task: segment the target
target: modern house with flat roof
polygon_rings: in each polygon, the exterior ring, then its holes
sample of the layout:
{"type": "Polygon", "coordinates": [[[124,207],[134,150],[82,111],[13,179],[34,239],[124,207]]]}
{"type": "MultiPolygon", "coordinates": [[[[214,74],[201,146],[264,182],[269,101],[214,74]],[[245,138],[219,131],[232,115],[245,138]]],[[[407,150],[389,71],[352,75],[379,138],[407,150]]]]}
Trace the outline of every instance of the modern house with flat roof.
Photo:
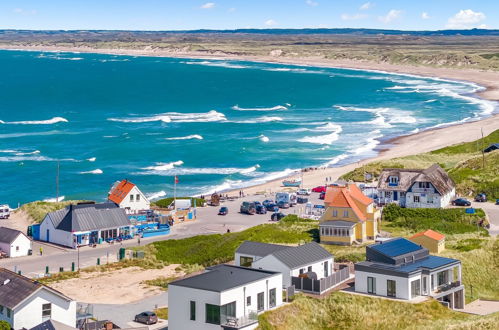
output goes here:
{"type": "Polygon", "coordinates": [[[390,240],[371,245],[366,247],[366,261],[355,263],[355,291],[362,293],[407,300],[411,300],[422,296],[426,296],[434,298],[453,309],[464,309],[464,287],[461,281],[461,264],[459,260],[430,255],[427,249],[404,238],[395,238],[390,240]]]}
{"type": "Polygon", "coordinates": [[[278,307],[282,304],[282,274],[278,272],[222,264],[214,267],[208,268],[204,273],[170,283],[168,297],[169,315],[168,326],[170,330],[233,329],[255,329],[258,325],[258,314],[271,309],[278,307]]]}
{"type": "Polygon", "coordinates": [[[116,181],[111,188],[108,194],[108,198],[109,202],[115,203],[121,208],[125,209],[127,214],[135,214],[141,211],[145,211],[150,209],[150,202],[147,198],[136,185],[126,179],[121,181],[116,181]]]}
{"type": "Polygon", "coordinates": [[[52,320],[59,322],[67,326],[76,327],[76,302],[63,294],[47,286],[23,276],[0,267],[0,320],[7,321],[13,329],[29,329],[34,327],[45,321],[52,320]]]}
{"type": "Polygon", "coordinates": [[[409,240],[427,249],[432,253],[436,253],[437,254],[442,252],[445,248],[445,235],[435,231],[428,229],[428,230],[420,232],[410,237],[409,240]]]}
{"type": "Polygon", "coordinates": [[[73,248],[84,245],[94,244],[121,236],[129,235],[131,230],[131,222],[125,211],[113,203],[106,203],[94,204],[84,203],[86,204],[70,205],[63,209],[48,213],[40,225],[40,240],[50,242],[56,244],[73,248]]]}
{"type": "Polygon", "coordinates": [[[319,227],[321,243],[326,244],[350,245],[356,242],[363,242],[368,240],[372,240],[379,234],[379,225],[381,213],[372,199],[364,195],[362,191],[354,184],[348,184],[344,186],[331,186],[327,188],[324,202],[326,210],[320,220],[319,227]]]}
{"type": "Polygon", "coordinates": [[[5,253],[9,257],[14,257],[27,256],[29,252],[32,248],[32,242],[25,234],[20,231],[13,229],[5,227],[0,227],[0,253],[5,253]]]}
{"type": "Polygon", "coordinates": [[[455,195],[455,184],[445,171],[437,163],[426,169],[408,169],[392,168],[384,169],[380,175],[377,188],[379,193],[378,202],[383,205],[392,203],[396,203],[402,207],[413,208],[442,208],[447,206],[455,195]]]}

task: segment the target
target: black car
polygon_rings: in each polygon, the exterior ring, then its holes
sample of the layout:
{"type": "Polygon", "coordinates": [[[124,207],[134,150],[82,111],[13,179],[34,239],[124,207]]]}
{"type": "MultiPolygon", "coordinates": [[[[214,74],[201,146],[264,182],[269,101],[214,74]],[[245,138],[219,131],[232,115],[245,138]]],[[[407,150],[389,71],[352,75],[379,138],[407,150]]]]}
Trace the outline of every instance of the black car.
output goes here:
{"type": "Polygon", "coordinates": [[[153,312],[147,311],[136,315],[134,321],[135,319],[135,322],[146,324],[146,325],[155,324],[158,322],[158,318],[156,314],[153,312]]]}
{"type": "Polygon", "coordinates": [[[279,208],[286,209],[290,207],[290,204],[286,202],[282,201],[281,201],[277,203],[277,205],[279,208]]]}
{"type": "Polygon", "coordinates": [[[478,202],[486,202],[487,200],[486,194],[482,193],[478,194],[475,198],[475,201],[478,202]]]}
{"type": "Polygon", "coordinates": [[[266,199],[268,200],[264,200],[262,203],[262,205],[266,207],[271,204],[274,204],[274,201],[272,200],[266,199]]]}
{"type": "Polygon", "coordinates": [[[267,212],[267,211],[266,207],[260,204],[261,205],[256,205],[256,213],[259,214],[266,214],[267,212]]]}
{"type": "Polygon", "coordinates": [[[228,213],[228,208],[226,207],[221,207],[218,213],[218,215],[227,215],[228,213]]]}
{"type": "Polygon", "coordinates": [[[459,206],[471,206],[471,202],[464,198],[459,198],[452,201],[452,205],[459,206]]]}
{"type": "Polygon", "coordinates": [[[286,215],[280,212],[276,212],[271,215],[271,221],[279,221],[286,216],[286,215]]]}
{"type": "Polygon", "coordinates": [[[279,207],[274,203],[269,203],[271,204],[267,204],[266,207],[268,211],[275,212],[279,210],[279,207]]]}

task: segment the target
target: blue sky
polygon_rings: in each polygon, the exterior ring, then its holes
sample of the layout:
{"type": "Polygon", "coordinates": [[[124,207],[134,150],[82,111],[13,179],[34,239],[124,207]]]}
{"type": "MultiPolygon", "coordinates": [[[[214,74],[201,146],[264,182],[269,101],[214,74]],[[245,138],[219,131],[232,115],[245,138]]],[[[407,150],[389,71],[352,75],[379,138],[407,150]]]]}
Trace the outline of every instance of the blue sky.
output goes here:
{"type": "Polygon", "coordinates": [[[378,28],[412,30],[430,30],[450,28],[462,29],[479,27],[484,28],[499,28],[499,0],[380,0],[376,1],[338,0],[210,0],[203,1],[191,0],[0,0],[0,29],[111,29],[134,30],[177,30],[206,28],[212,29],[259,28],[312,28],[316,27],[335,28],[347,27],[362,28],[378,28]]]}

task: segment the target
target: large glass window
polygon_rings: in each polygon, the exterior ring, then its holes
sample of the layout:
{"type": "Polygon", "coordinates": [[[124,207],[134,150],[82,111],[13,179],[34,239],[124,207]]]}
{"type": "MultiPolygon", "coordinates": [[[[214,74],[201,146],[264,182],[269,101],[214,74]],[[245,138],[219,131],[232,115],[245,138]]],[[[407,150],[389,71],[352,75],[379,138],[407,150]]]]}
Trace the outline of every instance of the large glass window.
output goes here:
{"type": "Polygon", "coordinates": [[[273,289],[269,290],[269,307],[272,308],[276,306],[276,290],[274,287],[273,289]]]}
{"type": "MultiPolygon", "coordinates": [[[[261,311],[264,310],[264,292],[259,292],[257,296],[257,311],[261,311]]],[[[302,273],[302,270],[300,270],[300,273],[302,273]]]]}
{"type": "Polygon", "coordinates": [[[196,320],[196,302],[194,301],[190,301],[190,320],[196,320]]]}
{"type": "Polygon", "coordinates": [[[396,281],[392,280],[387,280],[387,296],[392,297],[396,297],[396,281]]]}
{"type": "Polygon", "coordinates": [[[246,267],[251,267],[253,260],[253,258],[251,257],[247,257],[241,256],[240,259],[240,265],[246,267]]]}
{"type": "Polygon", "coordinates": [[[437,274],[437,285],[440,286],[447,283],[447,271],[442,271],[437,274]]]}
{"type": "Polygon", "coordinates": [[[419,279],[411,282],[411,298],[414,298],[421,295],[420,286],[420,279],[419,279]]]}
{"type": "Polygon", "coordinates": [[[368,293],[372,294],[376,294],[376,279],[372,277],[368,277],[367,280],[368,293]]]}
{"type": "Polygon", "coordinates": [[[206,323],[215,324],[219,325],[220,323],[220,306],[208,304],[206,304],[206,323]]]}
{"type": "Polygon", "coordinates": [[[236,317],[236,303],[235,301],[224,305],[220,307],[221,320],[222,324],[228,323],[227,322],[229,318],[231,319],[236,317]]]}

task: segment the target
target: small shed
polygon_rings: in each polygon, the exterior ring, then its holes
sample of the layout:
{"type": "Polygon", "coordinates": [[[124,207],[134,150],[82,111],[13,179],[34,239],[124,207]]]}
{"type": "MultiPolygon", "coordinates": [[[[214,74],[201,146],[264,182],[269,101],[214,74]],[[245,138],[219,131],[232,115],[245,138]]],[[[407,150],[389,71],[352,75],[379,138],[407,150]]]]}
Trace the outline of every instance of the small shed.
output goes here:
{"type": "Polygon", "coordinates": [[[429,229],[428,230],[418,233],[408,239],[417,244],[422,246],[427,249],[432,253],[438,253],[442,252],[445,248],[445,235],[429,229]]]}
{"type": "Polygon", "coordinates": [[[0,250],[4,253],[9,257],[14,257],[27,256],[29,252],[32,248],[32,242],[25,234],[20,231],[12,229],[5,227],[0,227],[0,250]]]}

